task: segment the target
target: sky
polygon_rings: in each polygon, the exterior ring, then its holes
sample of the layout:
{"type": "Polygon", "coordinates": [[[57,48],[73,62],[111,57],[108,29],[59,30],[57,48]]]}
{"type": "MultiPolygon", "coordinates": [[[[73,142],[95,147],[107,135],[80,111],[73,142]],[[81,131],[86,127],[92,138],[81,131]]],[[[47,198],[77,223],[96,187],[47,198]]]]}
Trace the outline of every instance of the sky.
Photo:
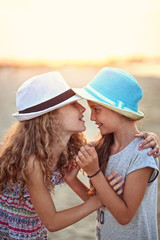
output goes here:
{"type": "Polygon", "coordinates": [[[160,0],[0,0],[0,60],[10,59],[31,60],[47,60],[51,61],[82,60],[97,60],[117,57],[136,56],[160,56],[160,0]]]}

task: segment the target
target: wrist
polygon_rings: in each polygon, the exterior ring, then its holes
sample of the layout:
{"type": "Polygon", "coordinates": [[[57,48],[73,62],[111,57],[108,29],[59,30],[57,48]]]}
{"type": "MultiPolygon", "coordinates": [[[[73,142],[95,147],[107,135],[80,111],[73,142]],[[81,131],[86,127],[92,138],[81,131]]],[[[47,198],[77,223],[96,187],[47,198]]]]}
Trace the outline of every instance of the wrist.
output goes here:
{"type": "Polygon", "coordinates": [[[95,207],[94,211],[103,206],[103,204],[102,203],[98,197],[99,196],[94,196],[90,197],[87,201],[84,202],[87,204],[89,204],[89,206],[95,207]]]}
{"type": "Polygon", "coordinates": [[[92,178],[98,174],[101,170],[101,168],[99,168],[95,173],[87,176],[88,178],[92,178]]]}
{"type": "Polygon", "coordinates": [[[76,180],[77,178],[77,176],[69,176],[63,179],[68,183],[70,183],[76,180]]]}

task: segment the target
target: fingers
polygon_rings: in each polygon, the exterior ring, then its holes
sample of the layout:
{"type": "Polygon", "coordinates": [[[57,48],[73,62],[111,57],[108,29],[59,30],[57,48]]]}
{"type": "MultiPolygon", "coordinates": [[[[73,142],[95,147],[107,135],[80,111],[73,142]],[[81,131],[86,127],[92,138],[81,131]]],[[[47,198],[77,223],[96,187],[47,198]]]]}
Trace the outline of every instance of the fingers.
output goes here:
{"type": "Polygon", "coordinates": [[[140,143],[139,150],[151,148],[154,149],[156,146],[155,142],[153,141],[148,142],[150,143],[144,142],[142,146],[140,143]]]}
{"type": "Polygon", "coordinates": [[[122,181],[122,176],[117,176],[117,177],[110,181],[109,183],[112,188],[116,191],[123,185],[124,181],[122,181]]]}
{"type": "Polygon", "coordinates": [[[154,158],[160,157],[160,151],[152,156],[154,156],[154,158]]]}
{"type": "MultiPolygon", "coordinates": [[[[150,148],[154,149],[157,145],[158,147],[158,139],[157,135],[153,133],[142,132],[137,134],[136,133],[135,137],[141,137],[145,139],[140,143],[139,148],[139,150],[144,149],[150,148]]],[[[159,155],[158,152],[157,154],[159,155]]]]}
{"type": "Polygon", "coordinates": [[[83,168],[83,164],[82,160],[81,160],[83,156],[80,155],[80,153],[77,157],[76,155],[76,161],[77,163],[80,168],[83,168]]]}
{"type": "Polygon", "coordinates": [[[146,132],[141,132],[136,134],[135,133],[135,137],[140,137],[145,139],[150,135],[146,132]]]}
{"type": "Polygon", "coordinates": [[[116,192],[118,193],[116,194],[121,195],[123,192],[123,188],[122,188],[116,192]]]}
{"type": "Polygon", "coordinates": [[[153,149],[147,153],[150,157],[152,154],[154,158],[156,158],[160,156],[160,150],[158,145],[157,145],[154,137],[150,135],[148,135],[148,136],[144,141],[140,143],[139,148],[139,150],[151,148],[153,149]]]}
{"type": "Polygon", "coordinates": [[[95,151],[94,147],[84,146],[80,148],[80,151],[79,151],[77,156],[79,157],[76,157],[76,162],[79,164],[80,161],[85,164],[85,163],[88,164],[96,160],[98,160],[98,156],[96,150],[95,151]]]}
{"type": "Polygon", "coordinates": [[[145,149],[150,148],[148,147],[154,148],[156,144],[154,140],[151,136],[149,136],[141,142],[139,146],[139,149],[145,149]]]}
{"type": "Polygon", "coordinates": [[[110,181],[119,173],[116,171],[111,174],[107,176],[107,180],[110,181]]]}
{"type": "Polygon", "coordinates": [[[157,146],[149,152],[147,153],[150,157],[152,154],[154,158],[156,158],[160,156],[160,151],[159,146],[157,146]]]}
{"type": "Polygon", "coordinates": [[[78,153],[77,157],[78,155],[78,159],[76,156],[76,163],[78,161],[79,163],[79,161],[83,162],[87,159],[88,159],[90,155],[89,154],[84,147],[81,147],[79,152],[78,153]]]}
{"type": "Polygon", "coordinates": [[[92,156],[97,153],[96,152],[96,151],[94,147],[91,147],[87,145],[82,147],[81,146],[80,150],[82,153],[87,154],[88,157],[88,155],[92,156]]]}
{"type": "Polygon", "coordinates": [[[84,146],[80,148],[80,151],[79,151],[77,156],[76,159],[77,164],[89,175],[87,176],[91,176],[96,173],[99,168],[99,164],[98,157],[97,153],[94,147],[84,146]]]}
{"type": "Polygon", "coordinates": [[[119,176],[116,180],[121,182],[115,183],[115,185],[113,187],[114,191],[116,191],[116,192],[121,189],[121,188],[124,184],[124,180],[122,180],[122,176],[119,176]]]}
{"type": "Polygon", "coordinates": [[[124,180],[122,180],[122,176],[120,175],[121,176],[117,176],[118,172],[114,172],[108,176],[107,175],[107,179],[110,185],[115,192],[119,195],[123,193],[123,189],[122,187],[124,184],[124,180]]]}
{"type": "Polygon", "coordinates": [[[80,154],[83,154],[85,158],[90,158],[88,157],[92,156],[96,154],[95,148],[94,150],[94,147],[84,146],[82,148],[81,146],[79,153],[78,151],[78,155],[83,156],[80,154]]]}
{"type": "Polygon", "coordinates": [[[86,151],[88,150],[84,147],[81,147],[79,153],[78,151],[78,156],[81,156],[87,158],[90,156],[89,152],[91,151],[86,151]]]}
{"type": "Polygon", "coordinates": [[[143,132],[144,138],[152,137],[151,138],[157,145],[159,141],[159,140],[157,135],[155,133],[151,132],[147,133],[148,132],[143,132]]]}

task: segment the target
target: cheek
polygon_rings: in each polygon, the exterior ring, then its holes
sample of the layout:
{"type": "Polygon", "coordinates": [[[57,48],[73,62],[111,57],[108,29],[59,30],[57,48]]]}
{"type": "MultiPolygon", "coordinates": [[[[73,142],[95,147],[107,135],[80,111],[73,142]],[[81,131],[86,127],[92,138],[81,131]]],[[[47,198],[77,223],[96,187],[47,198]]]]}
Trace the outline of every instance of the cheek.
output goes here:
{"type": "Polygon", "coordinates": [[[66,115],[65,119],[64,117],[62,121],[63,126],[67,127],[68,129],[68,127],[71,128],[73,126],[77,125],[78,121],[79,121],[77,117],[78,116],[76,116],[73,114],[67,117],[66,115]]]}
{"type": "Polygon", "coordinates": [[[66,119],[64,114],[59,114],[55,120],[57,125],[58,125],[59,129],[62,127],[62,129],[64,125],[65,127],[66,119]]]}
{"type": "Polygon", "coordinates": [[[108,128],[112,131],[114,131],[116,124],[114,120],[114,119],[111,118],[107,120],[105,124],[106,127],[108,128]]]}
{"type": "Polygon", "coordinates": [[[53,125],[57,128],[59,128],[60,123],[61,125],[61,120],[57,115],[54,119],[53,123],[51,124],[53,125]]]}

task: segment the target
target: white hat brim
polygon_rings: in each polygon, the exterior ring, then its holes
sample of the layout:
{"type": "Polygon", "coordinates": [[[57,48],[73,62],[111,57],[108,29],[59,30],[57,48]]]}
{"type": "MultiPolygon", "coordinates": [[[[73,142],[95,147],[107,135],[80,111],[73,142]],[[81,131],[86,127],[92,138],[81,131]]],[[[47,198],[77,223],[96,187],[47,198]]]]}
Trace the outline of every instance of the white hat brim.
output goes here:
{"type": "Polygon", "coordinates": [[[70,98],[62,102],[61,103],[54,106],[41,111],[29,113],[25,113],[23,114],[18,112],[11,115],[15,118],[17,119],[15,120],[22,121],[29,120],[37,117],[49,112],[64,106],[73,102],[81,99],[81,97],[76,95],[75,95],[70,98]]]}
{"type": "Polygon", "coordinates": [[[144,115],[141,111],[135,112],[131,110],[120,109],[120,108],[113,106],[105,102],[102,102],[100,101],[90,94],[83,88],[73,88],[72,90],[78,95],[83,98],[87,100],[89,100],[99,104],[108,108],[125,116],[134,120],[136,120],[140,119],[144,117],[144,115]]]}

